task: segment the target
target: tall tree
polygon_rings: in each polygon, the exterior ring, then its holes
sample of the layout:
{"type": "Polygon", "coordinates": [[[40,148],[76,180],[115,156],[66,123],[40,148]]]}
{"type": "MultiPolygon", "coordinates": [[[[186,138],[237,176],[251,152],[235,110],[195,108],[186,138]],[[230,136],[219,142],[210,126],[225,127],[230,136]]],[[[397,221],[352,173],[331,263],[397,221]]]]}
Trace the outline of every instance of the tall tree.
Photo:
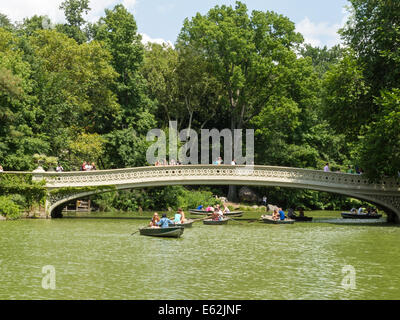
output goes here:
{"type": "Polygon", "coordinates": [[[120,107],[112,90],[117,74],[111,65],[111,55],[100,42],[96,41],[79,45],[75,40],[53,30],[42,30],[36,32],[29,40],[33,56],[31,59],[35,62],[33,71],[34,89],[37,100],[33,119],[30,124],[34,132],[45,134],[51,146],[51,151],[54,155],[59,156],[68,151],[69,140],[82,133],[96,133],[103,134],[112,130],[112,126],[120,111],[120,107]]]}
{"type": "Polygon", "coordinates": [[[395,130],[377,130],[377,128],[383,128],[385,124],[392,124],[388,117],[392,114],[394,119],[397,117],[399,100],[398,89],[400,85],[400,52],[399,48],[400,38],[400,2],[389,0],[350,0],[351,6],[351,15],[346,25],[340,32],[349,49],[342,60],[326,74],[324,81],[325,114],[327,119],[336,130],[346,134],[353,147],[353,161],[363,168],[371,180],[378,180],[385,176],[397,176],[399,157],[397,152],[387,152],[392,145],[396,151],[396,141],[400,140],[399,132],[395,130]],[[385,134],[378,139],[378,131],[385,134]]]}
{"type": "MultiPolygon", "coordinates": [[[[284,104],[297,108],[296,104],[288,98],[284,101],[280,98],[282,90],[287,89],[284,84],[286,76],[292,64],[297,58],[295,50],[303,40],[302,36],[295,32],[295,25],[288,18],[269,11],[265,12],[255,11],[249,16],[246,5],[237,1],[235,7],[229,6],[216,6],[205,15],[198,14],[191,20],[186,19],[177,42],[177,48],[188,48],[203,55],[203,59],[207,62],[209,72],[221,85],[224,91],[224,111],[228,115],[231,129],[240,129],[248,127],[251,120],[265,108],[279,100],[284,104]]],[[[235,187],[231,185],[229,195],[232,200],[235,196],[235,187]]]]}
{"type": "Polygon", "coordinates": [[[130,126],[136,126],[140,133],[147,133],[154,123],[154,119],[151,113],[153,110],[153,104],[146,95],[145,81],[139,71],[139,69],[143,61],[144,48],[141,42],[141,36],[138,34],[136,22],[133,15],[122,5],[116,5],[112,10],[106,9],[105,14],[93,28],[94,38],[105,43],[112,56],[112,65],[119,75],[115,88],[118,97],[118,101],[122,108],[123,112],[116,125],[122,128],[126,128],[130,126]]]}
{"type": "Polygon", "coordinates": [[[10,31],[14,29],[14,26],[10,19],[9,19],[7,15],[0,13],[0,28],[3,28],[10,31]]]}
{"type": "Polygon", "coordinates": [[[83,26],[86,24],[86,20],[84,19],[83,15],[88,13],[90,10],[89,4],[89,0],[64,0],[61,4],[59,8],[64,11],[65,17],[67,21],[67,24],[59,25],[57,27],[58,31],[62,32],[66,34],[70,37],[74,39],[79,43],[83,43],[87,41],[87,36],[83,30],[83,26]]]}
{"type": "Polygon", "coordinates": [[[32,110],[32,106],[35,102],[35,98],[32,94],[33,81],[32,80],[32,69],[28,62],[24,61],[23,53],[18,46],[18,39],[10,32],[0,27],[0,138],[0,161],[7,170],[22,170],[33,169],[33,162],[32,155],[35,153],[46,153],[49,149],[49,144],[42,139],[41,135],[34,132],[30,125],[30,121],[35,114],[32,110]]]}

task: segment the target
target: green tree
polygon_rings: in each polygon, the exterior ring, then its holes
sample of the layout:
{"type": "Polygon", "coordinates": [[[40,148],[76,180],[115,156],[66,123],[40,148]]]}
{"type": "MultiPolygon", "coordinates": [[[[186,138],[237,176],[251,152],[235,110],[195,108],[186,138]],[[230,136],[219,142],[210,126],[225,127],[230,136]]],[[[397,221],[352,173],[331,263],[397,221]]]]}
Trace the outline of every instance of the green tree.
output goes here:
{"type": "Polygon", "coordinates": [[[42,152],[48,154],[61,157],[67,153],[69,142],[80,132],[102,134],[111,131],[114,122],[120,110],[116,97],[111,90],[117,75],[110,63],[111,57],[109,53],[100,42],[96,41],[79,45],[75,40],[53,30],[40,30],[28,39],[32,52],[31,60],[35,61],[33,73],[34,87],[38,107],[34,109],[30,126],[34,132],[43,134],[51,147],[51,152],[42,152]]]}
{"type": "Polygon", "coordinates": [[[7,30],[12,31],[14,28],[14,26],[10,19],[7,16],[7,15],[0,13],[0,28],[3,28],[7,30]]]}
{"type": "Polygon", "coordinates": [[[369,177],[400,177],[400,91],[400,87],[395,89],[382,91],[381,96],[375,99],[375,103],[381,107],[382,111],[378,119],[371,122],[362,129],[360,142],[357,146],[358,163],[363,169],[367,168],[369,177]]]}
{"type": "MultiPolygon", "coordinates": [[[[35,15],[29,18],[24,18],[22,23],[18,25],[18,26],[17,30],[19,35],[22,36],[29,36],[33,35],[35,31],[40,30],[50,29],[53,28],[53,24],[48,16],[41,16],[35,15]]],[[[20,41],[25,39],[22,37],[21,37],[20,41]]]]}
{"type": "Polygon", "coordinates": [[[203,53],[209,64],[210,73],[222,84],[225,90],[225,99],[230,115],[231,129],[237,129],[244,128],[248,123],[266,104],[270,100],[287,64],[296,59],[296,55],[293,50],[303,40],[300,34],[296,33],[294,24],[287,18],[272,12],[253,11],[252,16],[248,15],[246,5],[237,1],[235,8],[228,6],[217,6],[211,10],[204,16],[198,13],[190,22],[187,18],[178,39],[178,46],[189,47],[195,51],[203,53]]]}
{"type": "Polygon", "coordinates": [[[70,141],[68,148],[69,152],[68,159],[69,157],[69,164],[77,168],[81,165],[83,161],[92,162],[98,163],[104,152],[104,147],[105,139],[96,133],[92,134],[82,133],[77,135],[76,134],[76,138],[70,141]]]}
{"type": "Polygon", "coordinates": [[[344,49],[339,46],[341,45],[336,45],[329,49],[325,45],[323,48],[317,47],[313,47],[309,44],[305,44],[303,48],[301,48],[300,52],[303,57],[309,57],[312,59],[312,63],[316,71],[319,75],[321,79],[324,74],[328,71],[331,66],[340,61],[341,57],[342,59],[344,49]]]}
{"type": "Polygon", "coordinates": [[[83,30],[83,26],[86,24],[86,20],[82,16],[90,11],[89,0],[66,0],[62,2],[59,8],[64,11],[65,17],[68,23],[57,26],[57,30],[66,34],[70,37],[74,39],[79,43],[83,43],[87,41],[87,36],[83,30]]]}
{"type": "Polygon", "coordinates": [[[392,146],[396,149],[396,141],[398,134],[397,130],[384,129],[385,124],[393,123],[388,118],[389,114],[396,118],[396,106],[398,95],[397,90],[400,86],[400,57],[398,46],[400,35],[400,2],[390,0],[350,0],[351,5],[350,10],[351,16],[346,25],[340,32],[349,49],[345,54],[342,60],[327,73],[324,80],[324,101],[325,117],[336,131],[347,135],[347,141],[351,143],[353,151],[353,161],[360,165],[371,180],[378,180],[385,176],[397,174],[394,166],[398,164],[398,153],[387,152],[392,146]],[[382,137],[378,139],[378,128],[382,129],[382,137]]]}
{"type": "Polygon", "coordinates": [[[176,72],[179,57],[177,51],[173,48],[164,44],[151,43],[146,46],[143,63],[140,69],[141,73],[145,79],[147,84],[147,90],[149,97],[155,101],[157,105],[156,117],[159,121],[159,127],[167,126],[169,121],[173,120],[177,120],[178,122],[182,115],[183,108],[182,103],[179,99],[178,77],[176,72]]]}
{"type": "Polygon", "coordinates": [[[156,116],[160,121],[160,127],[168,126],[168,122],[174,120],[178,122],[178,130],[186,128],[202,129],[205,124],[216,116],[219,104],[221,100],[221,85],[208,71],[208,66],[202,55],[186,47],[175,49],[169,46],[152,43],[146,48],[144,61],[141,71],[147,82],[148,88],[149,96],[156,101],[158,108],[156,116]]]}
{"type": "Polygon", "coordinates": [[[359,131],[364,124],[369,121],[371,114],[375,113],[376,107],[370,102],[370,87],[364,75],[365,68],[360,65],[355,56],[350,50],[340,62],[334,65],[324,76],[323,85],[324,115],[336,132],[346,134],[348,141],[357,141],[359,131]]]}
{"type": "MultiPolygon", "coordinates": [[[[112,56],[112,64],[119,76],[113,91],[117,93],[118,101],[122,108],[122,112],[118,120],[115,124],[118,128],[125,129],[131,126],[136,126],[141,118],[151,118],[153,110],[153,104],[146,95],[146,83],[139,71],[143,58],[144,49],[141,43],[141,37],[137,32],[137,27],[136,22],[132,14],[128,12],[123,5],[116,5],[112,10],[108,9],[105,10],[105,16],[100,19],[98,23],[93,26],[94,39],[103,41],[112,56]]],[[[152,127],[146,127],[141,131],[137,130],[141,134],[145,134],[152,127]]]]}
{"type": "Polygon", "coordinates": [[[31,107],[35,100],[32,94],[32,71],[28,62],[24,61],[24,55],[18,46],[18,39],[10,32],[0,27],[0,138],[0,161],[5,169],[21,170],[34,169],[34,163],[32,157],[33,153],[46,153],[48,150],[48,144],[40,138],[40,134],[34,133],[29,125],[29,120],[32,116],[31,107]]]}
{"type": "MultiPolygon", "coordinates": [[[[250,121],[264,109],[274,104],[278,101],[284,108],[289,106],[296,114],[298,106],[290,97],[283,98],[282,90],[288,89],[283,86],[284,80],[297,58],[294,51],[303,40],[302,36],[295,32],[294,23],[284,16],[271,12],[253,11],[249,17],[246,5],[237,1],[235,8],[228,6],[217,6],[211,10],[204,16],[199,13],[191,20],[186,19],[177,42],[177,48],[188,48],[195,52],[201,53],[208,64],[208,69],[211,76],[215,77],[223,89],[224,109],[217,111],[228,115],[230,129],[241,129],[249,126],[250,121]]],[[[235,195],[235,188],[230,186],[229,198],[233,199],[235,195]]]]}
{"type": "Polygon", "coordinates": [[[380,96],[380,90],[399,86],[400,62],[400,54],[398,47],[400,36],[400,2],[395,0],[349,0],[351,4],[350,11],[351,15],[345,26],[340,32],[346,44],[352,48],[356,54],[360,65],[365,65],[364,74],[371,87],[371,96],[380,96]]]}

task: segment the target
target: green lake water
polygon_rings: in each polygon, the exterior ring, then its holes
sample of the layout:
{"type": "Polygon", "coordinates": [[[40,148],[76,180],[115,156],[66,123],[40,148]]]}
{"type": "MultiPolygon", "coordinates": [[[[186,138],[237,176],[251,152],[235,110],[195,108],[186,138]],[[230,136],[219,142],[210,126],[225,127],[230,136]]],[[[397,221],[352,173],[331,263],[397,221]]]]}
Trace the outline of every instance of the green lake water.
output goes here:
{"type": "Polygon", "coordinates": [[[145,224],[144,220],[120,219],[51,219],[45,220],[0,221],[0,299],[218,299],[252,299],[257,300],[274,299],[400,299],[400,227],[384,223],[364,223],[345,222],[340,219],[327,219],[311,223],[296,223],[292,225],[269,225],[257,222],[253,223],[231,221],[225,226],[204,226],[201,221],[194,223],[193,228],[186,229],[181,239],[170,239],[147,237],[132,233],[145,224]],[[42,288],[42,279],[47,275],[41,272],[46,265],[54,266],[56,290],[42,288]],[[344,266],[351,266],[355,269],[354,288],[343,288],[342,281],[347,274],[341,272],[344,266]]]}

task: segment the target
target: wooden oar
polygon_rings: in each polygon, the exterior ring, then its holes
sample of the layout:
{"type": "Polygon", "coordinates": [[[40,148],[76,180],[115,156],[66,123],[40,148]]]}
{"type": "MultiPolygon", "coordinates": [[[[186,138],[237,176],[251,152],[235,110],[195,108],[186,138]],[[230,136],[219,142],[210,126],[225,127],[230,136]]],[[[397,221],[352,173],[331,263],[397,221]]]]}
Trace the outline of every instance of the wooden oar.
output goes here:
{"type": "Polygon", "coordinates": [[[204,220],[210,218],[210,216],[206,216],[206,217],[198,219],[193,219],[194,223],[196,221],[198,221],[204,220]]]}
{"type": "Polygon", "coordinates": [[[131,234],[131,236],[139,232],[140,230],[140,229],[135,232],[131,234]]]}
{"type": "Polygon", "coordinates": [[[261,217],[260,219],[255,219],[251,221],[248,221],[248,223],[251,223],[258,222],[262,221],[261,217]]]}
{"type": "Polygon", "coordinates": [[[228,220],[232,220],[242,225],[244,225],[244,224],[230,217],[227,217],[228,220]]]}

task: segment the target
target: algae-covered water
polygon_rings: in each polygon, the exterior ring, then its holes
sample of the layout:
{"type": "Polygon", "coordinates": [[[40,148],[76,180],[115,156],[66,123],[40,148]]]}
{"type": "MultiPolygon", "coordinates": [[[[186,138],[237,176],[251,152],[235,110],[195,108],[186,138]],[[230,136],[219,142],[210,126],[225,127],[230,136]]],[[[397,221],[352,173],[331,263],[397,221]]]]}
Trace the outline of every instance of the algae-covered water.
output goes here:
{"type": "Polygon", "coordinates": [[[231,221],[225,226],[207,226],[198,221],[178,239],[153,238],[132,234],[148,221],[129,219],[63,219],[4,221],[0,223],[0,299],[222,299],[250,299],[255,300],[274,299],[400,299],[400,228],[395,225],[388,225],[383,220],[370,222],[358,221],[345,221],[339,218],[322,216],[313,223],[296,223],[292,225],[269,225],[258,222],[231,221]]]}

